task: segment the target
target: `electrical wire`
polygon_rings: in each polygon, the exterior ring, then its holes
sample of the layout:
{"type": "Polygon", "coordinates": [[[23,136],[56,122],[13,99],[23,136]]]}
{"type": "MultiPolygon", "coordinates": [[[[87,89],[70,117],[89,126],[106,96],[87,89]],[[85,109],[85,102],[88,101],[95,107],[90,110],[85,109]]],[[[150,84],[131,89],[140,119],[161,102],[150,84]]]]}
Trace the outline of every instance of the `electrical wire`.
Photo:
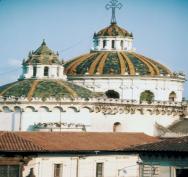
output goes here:
{"type": "Polygon", "coordinates": [[[17,69],[8,70],[10,71],[0,72],[0,74],[1,76],[6,75],[10,73],[12,73],[16,71],[20,70],[20,68],[15,68],[17,69]]]}
{"type": "Polygon", "coordinates": [[[64,52],[76,47],[84,41],[82,40],[78,41],[77,43],[75,43],[72,45],[62,50],[60,50],[60,52],[64,52]]]}

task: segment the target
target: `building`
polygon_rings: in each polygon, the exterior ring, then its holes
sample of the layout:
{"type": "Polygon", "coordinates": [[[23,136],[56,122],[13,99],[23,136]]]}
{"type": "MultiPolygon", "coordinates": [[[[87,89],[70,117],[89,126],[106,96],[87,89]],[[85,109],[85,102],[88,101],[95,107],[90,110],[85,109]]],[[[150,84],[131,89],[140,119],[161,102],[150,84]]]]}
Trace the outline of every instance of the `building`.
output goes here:
{"type": "Polygon", "coordinates": [[[0,177],[186,177],[188,172],[188,158],[187,117],[188,109],[187,102],[183,101],[183,86],[186,79],[184,74],[173,72],[167,67],[152,59],[137,53],[133,47],[133,34],[118,25],[116,21],[115,12],[116,7],[121,8],[121,3],[113,0],[105,7],[112,8],[112,15],[111,24],[93,35],[93,46],[89,52],[65,62],[60,59],[59,54],[50,49],[44,40],[36,51],[29,52],[27,59],[23,60],[22,67],[23,71],[17,81],[0,87],[0,177]],[[171,138],[175,136],[184,136],[180,138],[171,138]]]}
{"type": "Polygon", "coordinates": [[[183,86],[186,77],[181,73],[175,73],[171,71],[165,66],[154,60],[137,53],[133,47],[133,34],[118,25],[113,14],[111,24],[93,35],[93,46],[88,54],[82,55],[65,63],[60,59],[59,54],[50,50],[44,40],[41,45],[37,50],[30,52],[26,60],[23,61],[23,72],[17,81],[0,87],[0,130],[18,131],[69,131],[104,132],[143,132],[149,135],[158,136],[160,132],[157,125],[166,128],[181,118],[185,118],[187,114],[187,103],[182,102],[183,86]]]}
{"type": "Polygon", "coordinates": [[[139,174],[137,160],[138,162],[139,154],[118,152],[118,149],[146,143],[156,142],[159,139],[148,136],[142,133],[97,133],[75,132],[77,133],[69,132],[0,132],[0,177],[22,177],[82,177],[95,176],[99,177],[103,176],[109,177],[120,176],[124,176],[124,167],[131,166],[126,172],[131,176],[138,176],[139,174]],[[11,174],[6,175],[7,173],[11,174]]]}
{"type": "Polygon", "coordinates": [[[188,173],[188,137],[160,139],[146,135],[142,133],[109,133],[67,132],[0,132],[0,177],[89,177],[87,176],[94,177],[185,177],[188,173]]]}

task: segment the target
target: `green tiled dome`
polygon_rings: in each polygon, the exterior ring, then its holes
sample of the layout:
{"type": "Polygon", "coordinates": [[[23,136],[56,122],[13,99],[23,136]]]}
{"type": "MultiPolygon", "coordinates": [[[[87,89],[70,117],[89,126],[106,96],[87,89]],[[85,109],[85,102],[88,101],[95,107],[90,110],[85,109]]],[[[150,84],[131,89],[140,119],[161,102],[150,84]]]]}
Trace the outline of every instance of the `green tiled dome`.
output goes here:
{"type": "Polygon", "coordinates": [[[65,73],[68,75],[121,75],[144,75],[151,76],[170,75],[172,74],[170,70],[168,68],[161,64],[149,58],[133,52],[106,52],[101,51],[99,52],[91,52],[91,53],[80,56],[70,61],[69,61],[64,65],[65,69],[65,73]]]}
{"type": "Polygon", "coordinates": [[[31,101],[32,97],[36,97],[44,99],[51,97],[57,98],[78,98],[76,97],[88,99],[94,96],[95,94],[89,90],[85,88],[79,86],[62,80],[39,80],[25,79],[27,80],[23,80],[8,84],[0,87],[0,96],[9,97],[13,96],[16,97],[27,97],[29,101],[30,99],[31,101]]]}
{"type": "Polygon", "coordinates": [[[58,54],[56,54],[50,49],[48,47],[45,42],[46,41],[43,41],[40,47],[35,51],[30,53],[27,60],[23,62],[25,63],[22,64],[27,64],[31,65],[38,64],[46,65],[57,64],[61,64],[61,60],[60,62],[58,54]]]}
{"type": "Polygon", "coordinates": [[[95,35],[98,37],[105,37],[112,36],[127,37],[133,37],[132,34],[133,33],[130,33],[126,30],[120,27],[115,23],[111,23],[111,25],[101,30],[97,33],[95,35]]]}

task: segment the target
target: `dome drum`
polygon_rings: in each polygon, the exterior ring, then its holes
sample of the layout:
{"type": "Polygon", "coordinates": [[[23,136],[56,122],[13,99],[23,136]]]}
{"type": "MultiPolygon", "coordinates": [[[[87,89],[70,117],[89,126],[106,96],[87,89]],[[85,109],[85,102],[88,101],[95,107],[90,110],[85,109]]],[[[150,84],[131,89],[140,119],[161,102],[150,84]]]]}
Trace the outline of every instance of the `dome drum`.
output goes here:
{"type": "Polygon", "coordinates": [[[117,25],[118,24],[111,24],[110,26],[94,34],[93,41],[93,46],[92,50],[95,51],[130,51],[134,49],[132,47],[133,39],[132,33],[130,33],[117,25]]]}
{"type": "Polygon", "coordinates": [[[53,79],[57,79],[62,80],[60,79],[66,80],[67,78],[65,74],[64,76],[64,67],[61,65],[54,64],[52,65],[43,65],[39,64],[35,65],[28,65],[24,64],[22,68],[23,68],[23,72],[19,79],[21,80],[26,79],[48,79],[46,78],[53,79]]]}

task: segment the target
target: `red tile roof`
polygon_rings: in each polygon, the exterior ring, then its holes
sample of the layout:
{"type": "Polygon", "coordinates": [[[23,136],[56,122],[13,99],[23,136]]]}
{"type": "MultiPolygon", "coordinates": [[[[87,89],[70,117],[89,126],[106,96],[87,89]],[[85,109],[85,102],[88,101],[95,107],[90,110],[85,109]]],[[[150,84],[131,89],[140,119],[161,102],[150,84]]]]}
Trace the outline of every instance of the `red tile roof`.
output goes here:
{"type": "Polygon", "coordinates": [[[155,142],[160,139],[146,135],[142,133],[89,133],[83,132],[85,133],[71,132],[0,132],[0,152],[54,152],[77,151],[113,151],[138,145],[155,142]]]}
{"type": "Polygon", "coordinates": [[[188,136],[184,136],[186,137],[170,138],[166,138],[156,142],[150,143],[143,145],[138,145],[131,148],[127,148],[123,149],[126,151],[143,152],[150,152],[148,151],[157,152],[184,152],[182,153],[188,152],[188,136]]]}

